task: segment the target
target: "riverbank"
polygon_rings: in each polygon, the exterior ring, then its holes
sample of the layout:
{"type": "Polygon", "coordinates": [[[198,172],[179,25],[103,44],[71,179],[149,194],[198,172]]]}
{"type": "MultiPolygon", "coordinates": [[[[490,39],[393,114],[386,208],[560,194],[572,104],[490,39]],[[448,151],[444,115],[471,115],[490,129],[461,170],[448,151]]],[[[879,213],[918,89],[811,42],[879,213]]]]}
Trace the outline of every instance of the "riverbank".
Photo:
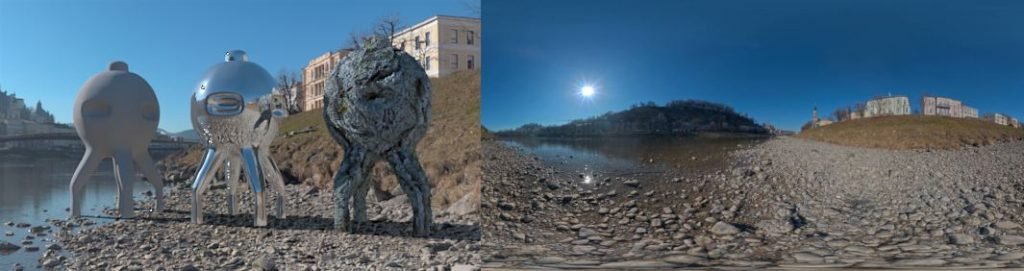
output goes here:
{"type": "MultiPolygon", "coordinates": [[[[227,216],[225,188],[216,186],[208,192],[206,198],[207,224],[197,225],[190,223],[191,190],[184,184],[168,188],[166,212],[158,213],[140,211],[136,219],[119,220],[72,234],[60,230],[55,235],[73,256],[60,263],[64,268],[79,270],[94,270],[145,269],[160,266],[175,270],[225,269],[288,270],[406,270],[410,269],[447,270],[454,267],[479,263],[480,227],[470,202],[458,203],[447,209],[435,210],[435,223],[429,238],[412,238],[411,227],[406,222],[412,215],[404,194],[382,202],[371,196],[367,213],[371,221],[359,227],[354,234],[333,229],[333,205],[330,192],[303,185],[288,185],[287,219],[270,218],[268,226],[263,228],[252,227],[251,193],[245,191],[239,201],[239,215],[227,216]]],[[[149,210],[155,202],[148,200],[137,203],[136,210],[149,210]]]]}
{"type": "Polygon", "coordinates": [[[991,121],[976,119],[910,115],[911,116],[885,116],[845,121],[806,130],[799,133],[797,137],[848,146],[888,149],[958,149],[968,146],[977,146],[990,145],[1004,142],[1024,140],[1024,129],[1015,128],[997,124],[991,121]]]}
{"type": "Polygon", "coordinates": [[[874,268],[894,266],[916,268],[954,267],[973,268],[1021,267],[1024,256],[1024,217],[1020,216],[1023,195],[1019,189],[1024,141],[945,151],[893,151],[848,147],[782,136],[732,154],[733,164],[728,168],[691,177],[683,172],[626,180],[601,180],[610,183],[630,183],[625,190],[619,184],[583,189],[566,180],[572,177],[493,141],[485,141],[483,224],[485,267],[500,268],[539,267],[586,268],[630,267],[658,269],[701,266],[726,266],[816,268],[842,267],[874,268]]]}

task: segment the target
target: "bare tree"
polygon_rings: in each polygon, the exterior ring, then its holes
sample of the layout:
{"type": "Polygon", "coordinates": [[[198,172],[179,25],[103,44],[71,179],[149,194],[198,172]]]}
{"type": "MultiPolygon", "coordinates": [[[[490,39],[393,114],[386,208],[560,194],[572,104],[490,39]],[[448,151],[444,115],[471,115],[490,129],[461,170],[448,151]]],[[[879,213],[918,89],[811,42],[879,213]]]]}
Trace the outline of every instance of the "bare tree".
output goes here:
{"type": "Polygon", "coordinates": [[[277,84],[275,88],[279,90],[284,97],[287,104],[289,113],[296,113],[301,111],[298,103],[302,102],[298,100],[299,95],[298,91],[301,83],[302,83],[294,72],[289,73],[286,69],[282,68],[278,73],[277,84]]]}
{"type": "Polygon", "coordinates": [[[394,44],[394,35],[403,27],[400,23],[399,17],[396,15],[386,17],[382,18],[379,23],[374,34],[382,36],[387,37],[390,44],[394,44]]]}
{"type": "Polygon", "coordinates": [[[372,36],[382,36],[387,38],[391,44],[394,44],[394,40],[395,34],[405,27],[400,22],[399,15],[391,15],[379,19],[378,23],[368,31],[354,31],[349,34],[348,48],[356,49],[360,48],[363,42],[368,38],[372,36]]]}
{"type": "Polygon", "coordinates": [[[850,119],[850,114],[851,110],[848,108],[840,108],[836,110],[832,113],[832,117],[837,121],[844,121],[850,119]]]}
{"type": "Polygon", "coordinates": [[[481,17],[482,11],[481,4],[479,0],[465,0],[467,1],[463,1],[463,6],[471,13],[477,16],[477,17],[481,17]]]}

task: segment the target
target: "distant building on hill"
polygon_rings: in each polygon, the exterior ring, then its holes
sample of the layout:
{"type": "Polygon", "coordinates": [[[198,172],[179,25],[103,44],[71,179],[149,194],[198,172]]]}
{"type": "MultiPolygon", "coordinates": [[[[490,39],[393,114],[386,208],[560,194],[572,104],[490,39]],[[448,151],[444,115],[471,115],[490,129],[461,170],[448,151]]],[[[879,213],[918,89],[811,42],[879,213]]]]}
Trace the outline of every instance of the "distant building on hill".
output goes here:
{"type": "Polygon", "coordinates": [[[978,113],[977,109],[968,106],[962,103],[961,101],[944,97],[924,96],[922,99],[922,114],[925,115],[943,116],[959,118],[978,118],[978,113]]]}
{"type": "Polygon", "coordinates": [[[36,107],[27,107],[23,98],[19,98],[13,93],[10,94],[6,91],[0,90],[0,120],[22,120],[40,123],[50,124],[54,123],[54,116],[43,108],[41,101],[37,102],[36,107]]]}
{"type": "Polygon", "coordinates": [[[994,113],[985,117],[985,119],[993,122],[997,124],[1006,126],[1010,125],[1010,118],[1007,116],[1000,113],[994,113]]]}
{"type": "Polygon", "coordinates": [[[351,50],[345,49],[341,50],[328,52],[314,58],[303,69],[303,77],[301,90],[304,94],[296,95],[303,97],[300,103],[302,111],[306,111],[325,107],[323,98],[326,87],[326,82],[325,78],[330,75],[338,64],[351,50]]]}
{"type": "Polygon", "coordinates": [[[1009,120],[1009,125],[1012,127],[1016,128],[1020,128],[1021,126],[1019,122],[1016,118],[1010,117],[1009,120]]]}
{"type": "Polygon", "coordinates": [[[962,107],[962,117],[965,118],[972,118],[976,119],[980,117],[979,116],[978,109],[964,105],[962,107]]]}
{"type": "Polygon", "coordinates": [[[398,32],[393,35],[394,46],[405,51],[419,61],[429,77],[441,77],[460,70],[479,70],[481,63],[481,20],[477,18],[437,15],[398,32]]]}
{"type": "Polygon", "coordinates": [[[872,99],[867,102],[864,109],[864,118],[876,117],[877,116],[900,115],[909,115],[911,112],[909,98],[906,96],[887,96],[872,99]]]}

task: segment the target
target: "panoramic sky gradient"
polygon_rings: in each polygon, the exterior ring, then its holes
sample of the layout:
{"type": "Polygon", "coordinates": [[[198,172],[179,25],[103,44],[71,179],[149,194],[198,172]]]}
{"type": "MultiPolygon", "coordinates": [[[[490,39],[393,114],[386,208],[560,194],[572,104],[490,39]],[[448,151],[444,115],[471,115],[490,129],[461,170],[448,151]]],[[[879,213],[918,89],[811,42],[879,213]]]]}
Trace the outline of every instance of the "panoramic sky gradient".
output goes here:
{"type": "Polygon", "coordinates": [[[199,79],[208,68],[223,60],[224,52],[233,49],[247,50],[251,60],[275,75],[283,69],[297,73],[315,56],[347,45],[350,32],[366,32],[384,17],[398,16],[403,24],[412,25],[437,14],[479,17],[479,0],[302,1],[158,1],[154,0],[94,1],[44,1],[0,0],[0,87],[11,90],[33,107],[41,99],[44,108],[52,112],[58,122],[71,123],[73,102],[81,85],[92,75],[105,69],[110,61],[122,60],[128,63],[130,70],[143,76],[156,91],[161,107],[161,128],[173,132],[190,129],[189,98],[199,79]]]}
{"type": "Polygon", "coordinates": [[[817,106],[821,115],[880,95],[910,95],[913,109],[920,110],[920,96],[926,93],[960,99],[983,113],[1000,112],[1024,118],[1024,1],[775,1],[573,0],[557,1],[529,0],[511,1],[485,0],[482,5],[483,27],[488,36],[483,42],[482,121],[487,128],[500,131],[533,122],[549,125],[626,109],[633,104],[650,101],[660,104],[676,99],[699,99],[727,104],[761,122],[767,122],[785,129],[796,130],[811,118],[812,107],[817,106]],[[595,85],[595,95],[589,99],[577,95],[583,82],[595,85]]]}

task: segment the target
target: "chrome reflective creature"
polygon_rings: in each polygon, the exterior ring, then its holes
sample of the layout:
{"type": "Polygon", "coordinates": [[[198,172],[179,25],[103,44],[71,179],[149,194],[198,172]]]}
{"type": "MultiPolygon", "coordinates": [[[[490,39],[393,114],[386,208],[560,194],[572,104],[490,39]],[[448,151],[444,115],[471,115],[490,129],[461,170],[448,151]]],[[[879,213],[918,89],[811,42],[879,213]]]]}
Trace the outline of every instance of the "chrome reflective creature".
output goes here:
{"type": "Polygon", "coordinates": [[[163,181],[148,152],[149,144],[156,134],[159,121],[159,106],[155,93],[149,84],[139,75],[129,72],[127,64],[119,60],[109,64],[108,70],[99,73],[87,80],[81,88],[74,104],[73,115],[75,128],[86,147],[85,154],[74,174],[70,184],[71,198],[71,217],[78,217],[81,213],[82,193],[86,182],[102,160],[112,156],[115,176],[119,188],[118,195],[119,217],[130,218],[134,216],[132,192],[136,177],[136,169],[140,170],[154,187],[156,200],[156,211],[161,211],[163,207],[163,181]]]}
{"type": "Polygon", "coordinates": [[[208,188],[215,174],[224,165],[225,175],[230,190],[228,211],[234,215],[240,173],[244,172],[254,193],[255,201],[255,226],[267,226],[265,191],[268,182],[278,195],[276,203],[277,218],[284,218],[284,182],[276,164],[269,155],[269,147],[277,133],[280,119],[286,117],[287,112],[283,98],[274,91],[275,80],[265,69],[249,61],[245,51],[235,50],[226,53],[225,62],[216,64],[204,75],[192,96],[191,111],[193,125],[207,149],[193,183],[193,203],[191,216],[193,223],[203,224],[202,203],[201,196],[208,188]]]}

